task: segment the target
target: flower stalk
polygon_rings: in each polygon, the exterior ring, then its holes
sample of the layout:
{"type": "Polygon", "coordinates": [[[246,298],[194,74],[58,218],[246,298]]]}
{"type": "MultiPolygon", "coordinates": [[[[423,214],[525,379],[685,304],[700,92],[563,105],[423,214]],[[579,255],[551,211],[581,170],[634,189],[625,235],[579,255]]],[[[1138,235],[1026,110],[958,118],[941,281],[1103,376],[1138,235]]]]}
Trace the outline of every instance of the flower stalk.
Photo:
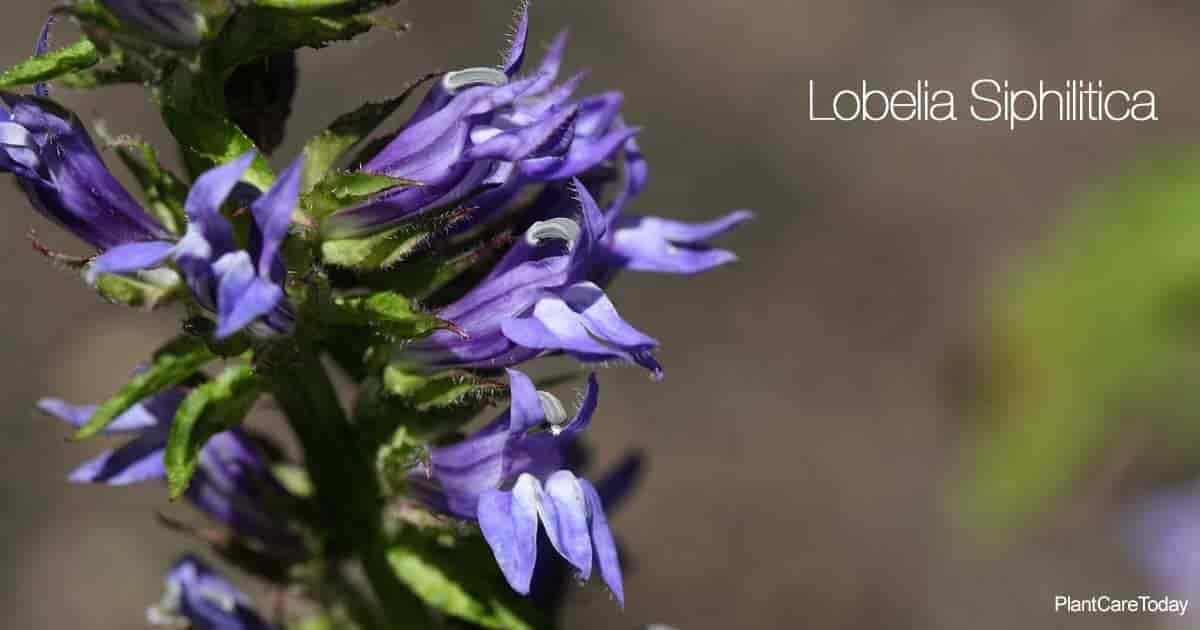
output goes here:
{"type": "Polygon", "coordinates": [[[627,211],[647,183],[647,164],[617,92],[577,97],[581,73],[559,81],[567,36],[555,36],[541,61],[527,68],[528,4],[523,5],[501,63],[430,74],[402,84],[391,100],[349,108],[276,173],[265,157],[280,145],[296,92],[298,50],[355,38],[383,21],[369,12],[395,0],[68,0],[54,15],[74,20],[85,36],[79,43],[51,51],[47,23],[33,57],[0,75],[0,173],[11,173],[32,207],[80,240],[81,256],[33,245],[107,300],[141,309],[181,305],[184,332],[161,346],[111,397],[95,406],[44,398],[38,408],[74,428],[76,439],[121,433],[130,439],[77,467],[69,481],[113,487],[157,481],[204,516],[206,526],[163,515],[160,521],[282,593],[268,615],[202,558],[187,554],[168,573],[163,597],[146,614],[152,624],[220,630],[375,630],[478,627],[502,630],[549,629],[571,574],[603,584],[622,607],[628,594],[610,515],[636,481],[640,456],[598,479],[587,472],[583,438],[600,406],[598,374],[589,374],[576,410],[525,374],[526,365],[557,355],[591,367],[618,361],[638,365],[659,381],[658,340],[621,317],[611,285],[624,271],[693,275],[736,259],[708,242],[751,216],[746,211],[694,225],[627,211]],[[143,84],[176,142],[185,170],[174,174],[147,143],[101,133],[142,190],[126,190],[78,116],[53,101],[47,81],[87,89],[122,83],[143,84]],[[273,397],[303,453],[299,463],[251,424],[257,401],[273,397]],[[381,128],[410,95],[421,99],[397,130],[381,128]],[[355,407],[348,414],[330,370],[336,364],[355,407]]]}
{"type": "Polygon", "coordinates": [[[297,348],[288,348],[259,366],[268,383],[268,388],[279,405],[301,446],[331,550],[357,557],[383,611],[388,627],[430,627],[432,623],[423,604],[396,577],[387,564],[386,551],[388,546],[382,526],[384,502],[370,456],[363,451],[326,370],[317,355],[297,348]]]}

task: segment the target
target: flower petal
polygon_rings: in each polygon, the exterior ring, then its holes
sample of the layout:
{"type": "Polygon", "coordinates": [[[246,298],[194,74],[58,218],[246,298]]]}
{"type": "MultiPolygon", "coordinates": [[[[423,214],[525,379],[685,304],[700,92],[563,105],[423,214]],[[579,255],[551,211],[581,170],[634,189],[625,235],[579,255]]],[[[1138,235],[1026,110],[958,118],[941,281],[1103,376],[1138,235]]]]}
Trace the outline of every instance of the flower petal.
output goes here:
{"type": "Polygon", "coordinates": [[[509,340],[524,347],[545,350],[560,350],[575,354],[589,355],[604,358],[618,358],[631,359],[628,354],[605,345],[593,338],[580,317],[561,300],[555,297],[548,297],[538,301],[529,315],[505,320],[502,324],[502,332],[509,340]]]}
{"type": "Polygon", "coordinates": [[[217,339],[225,338],[237,332],[276,307],[284,297],[282,289],[268,280],[257,277],[248,252],[238,251],[224,256],[214,264],[214,270],[218,278],[218,326],[214,334],[217,339]]]}
{"type": "Polygon", "coordinates": [[[629,127],[613,131],[594,141],[583,142],[578,140],[573,142],[566,155],[559,157],[548,157],[525,160],[520,163],[521,173],[536,181],[555,181],[578,176],[609,159],[628,140],[641,131],[639,127],[629,127]]]}
{"type": "MultiPolygon", "coordinates": [[[[37,402],[38,409],[48,414],[56,417],[76,427],[82,426],[95,413],[96,405],[73,405],[56,398],[43,398],[37,402]]],[[[115,418],[104,430],[105,434],[124,433],[138,431],[152,427],[161,422],[144,404],[137,404],[115,418]]]]}
{"type": "Polygon", "coordinates": [[[519,72],[524,62],[528,33],[529,7],[527,2],[520,7],[514,32],[508,51],[505,56],[503,64],[503,70],[510,78],[519,72]]]}
{"type": "Polygon", "coordinates": [[[578,410],[574,417],[563,428],[560,437],[567,437],[575,435],[582,431],[589,425],[598,405],[598,381],[595,373],[590,373],[588,379],[586,389],[578,410]]]}
{"type": "Polygon", "coordinates": [[[193,185],[185,202],[185,209],[189,222],[189,235],[194,232],[205,240],[212,253],[208,256],[197,257],[217,257],[235,249],[232,227],[218,211],[258,155],[254,151],[250,151],[235,160],[209,170],[198,177],[193,185]]]}
{"type": "Polygon", "coordinates": [[[601,288],[589,281],[569,286],[562,294],[564,301],[575,311],[581,314],[587,324],[588,329],[598,338],[632,352],[639,350],[657,347],[659,342],[637,330],[623,320],[608,297],[601,288]]]}
{"type": "Polygon", "coordinates": [[[568,31],[564,28],[556,35],[547,48],[546,52],[539,64],[536,74],[538,79],[529,92],[534,94],[540,93],[551,86],[559,73],[568,38],[568,31]]]}
{"type": "Polygon", "coordinates": [[[92,261],[87,271],[87,279],[88,283],[94,283],[96,276],[102,273],[129,273],[149,269],[160,266],[170,255],[175,245],[166,241],[147,241],[130,243],[113,247],[92,261]]]}
{"type": "Polygon", "coordinates": [[[304,158],[303,153],[279,177],[269,190],[251,205],[251,209],[261,240],[261,249],[258,255],[258,274],[264,278],[271,277],[272,267],[276,260],[281,245],[287,233],[295,209],[297,205],[302,181],[304,158]]]}
{"type": "Polygon", "coordinates": [[[535,386],[528,376],[521,372],[510,368],[508,372],[510,382],[511,400],[509,428],[509,436],[522,436],[526,431],[543,423],[546,418],[535,386]]]}
{"type": "Polygon", "coordinates": [[[84,463],[69,475],[69,480],[76,483],[97,483],[115,486],[134,484],[150,480],[162,479],[166,478],[166,469],[163,460],[166,438],[165,432],[150,431],[114,450],[106,452],[95,458],[84,463]]]}
{"type": "Polygon", "coordinates": [[[440,485],[440,493],[448,510],[452,513],[463,518],[477,518],[477,511],[481,496],[501,484],[504,474],[504,452],[510,438],[506,431],[493,431],[498,426],[507,428],[508,418],[502,415],[503,426],[495,423],[468,439],[443,447],[433,447],[429,449],[431,472],[440,485]]]}
{"type": "Polygon", "coordinates": [[[537,519],[536,480],[526,474],[521,476],[511,492],[496,490],[489,491],[480,498],[478,510],[480,528],[494,555],[498,565],[511,587],[519,593],[528,594],[537,556],[537,519]]]}
{"type": "Polygon", "coordinates": [[[587,480],[582,479],[578,481],[588,506],[591,530],[591,539],[602,577],[622,608],[624,607],[623,579],[616,545],[604,512],[604,507],[597,491],[587,480]]]}
{"type": "Polygon", "coordinates": [[[563,154],[569,147],[574,136],[574,125],[579,113],[578,108],[568,107],[553,115],[529,125],[500,133],[464,152],[463,158],[468,160],[491,159],[513,162],[531,157],[540,157],[563,154]]]}
{"type": "Polygon", "coordinates": [[[586,312],[580,313],[558,296],[547,295],[536,303],[531,312],[520,317],[504,320],[501,325],[502,332],[508,339],[523,347],[544,350],[558,350],[567,352],[586,362],[617,358],[636,363],[650,370],[656,380],[662,378],[662,369],[650,352],[657,342],[625,323],[607,301],[594,300],[591,304],[578,304],[586,312]],[[603,341],[614,345],[607,345],[603,341]]]}
{"type": "Polygon", "coordinates": [[[653,217],[622,215],[616,218],[613,225],[613,236],[609,245],[617,266],[640,271],[685,274],[696,274],[736,260],[736,255],[729,251],[704,246],[704,241],[715,237],[753,218],[753,212],[739,210],[713,221],[702,223],[688,223],[653,217]]]}
{"type": "Polygon", "coordinates": [[[591,575],[593,551],[588,526],[588,507],[580,482],[570,471],[560,470],[550,475],[544,484],[545,494],[540,497],[539,510],[549,538],[555,549],[574,566],[578,569],[582,578],[587,579],[591,575]],[[546,509],[551,505],[554,509],[546,509]]]}

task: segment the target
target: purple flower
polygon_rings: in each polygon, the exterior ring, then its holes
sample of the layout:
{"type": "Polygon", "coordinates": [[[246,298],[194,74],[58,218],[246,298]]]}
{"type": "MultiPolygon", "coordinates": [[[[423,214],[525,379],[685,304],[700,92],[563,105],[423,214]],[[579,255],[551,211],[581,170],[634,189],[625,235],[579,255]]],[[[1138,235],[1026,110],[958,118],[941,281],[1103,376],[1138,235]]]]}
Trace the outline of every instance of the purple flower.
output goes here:
{"type": "Polygon", "coordinates": [[[93,261],[88,274],[93,277],[100,273],[125,273],[157,267],[170,258],[177,263],[198,304],[217,314],[218,324],[215,335],[218,339],[227,337],[255,322],[262,322],[266,331],[282,332],[289,329],[294,317],[284,300],[285,267],[279,253],[298,200],[304,158],[298,159],[284,172],[270,189],[251,204],[252,222],[248,250],[240,248],[235,241],[233,227],[219,211],[257,155],[252,151],[236,160],[208,171],[196,179],[185,203],[188,224],[187,233],[177,242],[163,240],[133,243],[113,248],[93,261]]]}
{"type": "MultiPolygon", "coordinates": [[[[271,511],[271,506],[285,500],[290,496],[275,479],[255,446],[241,430],[233,429],[214,435],[203,447],[186,496],[196,507],[214,519],[227,525],[237,534],[260,540],[278,553],[293,557],[300,553],[302,543],[271,511]]],[[[163,458],[173,419],[186,394],[181,388],[172,388],[139,403],[121,415],[104,430],[109,435],[133,435],[131,440],[84,463],[69,475],[69,479],[76,483],[95,483],[116,486],[166,479],[167,473],[163,458]]],[[[48,398],[38,402],[39,409],[76,427],[82,426],[95,411],[95,406],[75,406],[58,399],[48,398]]]]}
{"type": "MultiPolygon", "coordinates": [[[[625,168],[627,174],[624,188],[604,211],[605,236],[598,241],[588,277],[601,286],[607,285],[619,271],[626,269],[637,271],[691,275],[737,260],[737,256],[729,251],[711,247],[708,241],[753,218],[753,213],[747,210],[738,210],[715,220],[699,223],[687,223],[659,217],[634,215],[624,211],[625,206],[640,192],[645,175],[645,168],[635,169],[628,149],[624,154],[630,161],[625,168]],[[633,176],[636,169],[641,175],[633,176]]],[[[576,202],[570,188],[560,184],[547,185],[534,200],[523,209],[526,224],[562,215],[576,202]]],[[[606,174],[586,180],[590,193],[596,197],[614,180],[606,174]]]]}
{"type": "Polygon", "coordinates": [[[173,47],[182,48],[192,47],[202,42],[207,32],[205,17],[196,10],[190,0],[100,0],[101,4],[125,22],[140,30],[162,44],[173,47]]]}
{"type": "Polygon", "coordinates": [[[562,404],[550,394],[536,390],[531,380],[521,372],[509,370],[512,405],[503,415],[473,435],[451,446],[429,448],[429,462],[410,474],[415,493],[436,509],[461,518],[477,520],[498,564],[513,589],[528,595],[536,562],[539,521],[554,549],[587,579],[596,564],[606,583],[623,606],[622,576],[616,548],[599,495],[593,485],[565,468],[574,437],[588,425],[597,405],[598,387],[594,374],[589,378],[587,390],[578,413],[568,422],[562,404]]]}
{"type": "Polygon", "coordinates": [[[737,260],[737,256],[732,252],[708,246],[707,241],[754,217],[748,210],[739,210],[713,221],[698,223],[687,223],[658,217],[620,214],[612,221],[604,247],[611,254],[607,263],[610,267],[640,271],[692,275],[737,260]]]}
{"type": "Polygon", "coordinates": [[[1134,559],[1140,564],[1157,587],[1167,594],[1186,597],[1200,593],[1200,481],[1177,487],[1141,499],[1129,512],[1127,518],[1127,540],[1134,559]]]}
{"type": "Polygon", "coordinates": [[[165,591],[161,601],[147,609],[147,620],[152,626],[184,627],[196,630],[268,630],[272,627],[254,609],[247,597],[225,578],[191,555],[185,555],[172,567],[165,581],[165,591]]]}
{"type": "Polygon", "coordinates": [[[738,210],[714,220],[700,223],[687,223],[659,217],[635,215],[625,212],[625,206],[644,189],[648,176],[648,168],[635,139],[629,139],[624,152],[626,185],[606,211],[608,233],[602,244],[606,254],[596,275],[608,279],[620,269],[639,271],[691,275],[737,260],[737,256],[731,252],[709,246],[707,242],[753,218],[753,213],[747,210],[738,210]]]}
{"type": "Polygon", "coordinates": [[[457,325],[458,331],[440,330],[400,350],[397,360],[431,368],[464,367],[510,367],[546,353],[565,352],[587,363],[614,359],[634,362],[650,370],[657,380],[663,371],[650,352],[659,344],[624,321],[601,288],[587,279],[606,233],[603,216],[587,189],[577,180],[574,185],[582,211],[580,222],[562,216],[535,223],[482,282],[457,301],[438,311],[438,316],[457,325]]]}
{"type": "Polygon", "coordinates": [[[45,216],[100,250],[169,238],[171,234],[146,212],[118,182],[107,168],[78,118],[56,104],[45,99],[0,92],[0,161],[0,171],[12,173],[35,208],[45,216]]]}
{"type": "Polygon", "coordinates": [[[615,124],[622,98],[615,92],[582,99],[571,99],[582,74],[554,86],[566,41],[565,33],[558,35],[534,75],[514,80],[524,61],[529,13],[523,11],[502,69],[470,68],[444,74],[394,139],[362,168],[367,172],[419,181],[424,185],[385,194],[369,202],[335,213],[323,226],[327,234],[341,238],[383,230],[432,210],[464,204],[476,208],[474,224],[500,211],[531,184],[554,181],[566,181],[600,165],[614,155],[638,130],[615,124]]]}

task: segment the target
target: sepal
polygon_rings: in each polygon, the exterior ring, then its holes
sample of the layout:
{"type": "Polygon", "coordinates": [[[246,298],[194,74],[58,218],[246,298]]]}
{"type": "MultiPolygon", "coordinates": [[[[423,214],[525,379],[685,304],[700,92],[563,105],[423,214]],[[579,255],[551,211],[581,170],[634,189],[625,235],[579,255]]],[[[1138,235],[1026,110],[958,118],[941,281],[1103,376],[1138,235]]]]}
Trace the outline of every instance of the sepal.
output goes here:
{"type": "Polygon", "coordinates": [[[368,236],[325,239],[321,245],[322,256],[327,264],[364,271],[387,269],[428,247],[437,237],[464,220],[469,215],[469,211],[451,210],[416,217],[401,225],[368,236]]]}
{"type": "Polygon", "coordinates": [[[99,274],[92,285],[99,295],[109,302],[146,310],[152,310],[172,301],[182,294],[183,284],[178,274],[171,269],[162,268],[127,274],[99,274]]]}
{"type": "Polygon", "coordinates": [[[260,393],[262,385],[260,378],[249,365],[238,365],[226,369],[215,378],[193,389],[180,406],[172,424],[164,456],[171,500],[179,498],[186,490],[195,471],[202,448],[212,436],[239,425],[260,393]]]}
{"type": "Polygon", "coordinates": [[[333,171],[328,173],[308,191],[301,196],[301,208],[314,221],[318,223],[338,210],[365,202],[377,195],[403,187],[418,186],[420,182],[357,171],[333,171]]]}
{"type": "Polygon", "coordinates": [[[400,0],[253,0],[254,5],[261,7],[301,14],[322,15],[344,15],[369,12],[382,7],[397,4],[400,0]]]}
{"type": "Polygon", "coordinates": [[[100,63],[101,55],[95,44],[86,37],[71,45],[39,55],[33,56],[0,73],[0,88],[8,88],[45,82],[85,71],[100,63]]]}
{"type": "Polygon", "coordinates": [[[402,295],[391,292],[380,292],[361,296],[338,297],[333,299],[326,313],[326,321],[336,326],[368,327],[380,342],[395,342],[416,338],[438,329],[457,329],[452,323],[423,312],[402,295]]]}
{"type": "Polygon", "coordinates": [[[158,350],[149,364],[114,395],[99,405],[87,422],[75,434],[74,439],[84,439],[98,434],[120,415],[143,399],[180,384],[193,376],[202,367],[216,358],[204,339],[189,335],[180,335],[158,350]]]}
{"type": "Polygon", "coordinates": [[[302,190],[307,192],[328,176],[333,166],[353,148],[370,135],[403,104],[415,89],[425,82],[438,75],[429,74],[415,80],[405,87],[399,96],[379,103],[368,103],[351,112],[338,117],[329,127],[306,143],[304,151],[306,160],[302,190]]]}
{"type": "Polygon", "coordinates": [[[113,148],[122,162],[138,182],[144,193],[148,209],[158,221],[172,233],[178,236],[184,233],[187,221],[184,208],[184,204],[188,191],[188,186],[176,175],[160,163],[157,153],[151,145],[143,140],[129,136],[122,136],[115,138],[106,137],[102,129],[98,129],[97,133],[109,147],[113,148]]]}
{"type": "Polygon", "coordinates": [[[518,596],[507,586],[482,538],[476,535],[452,535],[449,531],[405,525],[394,534],[392,546],[388,550],[388,560],[397,577],[428,605],[446,614],[485,628],[501,630],[528,630],[554,627],[530,602],[518,596]]]}
{"type": "Polygon", "coordinates": [[[466,408],[476,411],[507,395],[507,389],[503,384],[481,378],[467,371],[448,371],[430,374],[411,371],[399,363],[386,366],[383,375],[383,383],[389,393],[403,399],[416,411],[423,412],[439,409],[466,408]]]}

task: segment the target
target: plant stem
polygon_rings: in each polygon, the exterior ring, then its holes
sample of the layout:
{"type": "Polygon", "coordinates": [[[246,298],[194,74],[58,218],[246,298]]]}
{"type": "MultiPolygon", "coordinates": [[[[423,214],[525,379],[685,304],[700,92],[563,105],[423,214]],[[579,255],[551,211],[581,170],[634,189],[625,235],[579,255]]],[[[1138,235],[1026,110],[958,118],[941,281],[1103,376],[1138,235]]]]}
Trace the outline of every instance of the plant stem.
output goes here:
{"type": "Polygon", "coordinates": [[[353,428],[339,402],[336,391],[318,357],[311,353],[301,351],[269,362],[263,369],[274,396],[283,410],[304,451],[306,464],[315,489],[316,498],[335,551],[348,551],[357,555],[374,592],[382,605],[388,628],[430,628],[433,623],[423,603],[397,579],[387,561],[387,543],[382,528],[382,511],[384,504],[372,464],[373,458],[362,451],[353,428]]]}

